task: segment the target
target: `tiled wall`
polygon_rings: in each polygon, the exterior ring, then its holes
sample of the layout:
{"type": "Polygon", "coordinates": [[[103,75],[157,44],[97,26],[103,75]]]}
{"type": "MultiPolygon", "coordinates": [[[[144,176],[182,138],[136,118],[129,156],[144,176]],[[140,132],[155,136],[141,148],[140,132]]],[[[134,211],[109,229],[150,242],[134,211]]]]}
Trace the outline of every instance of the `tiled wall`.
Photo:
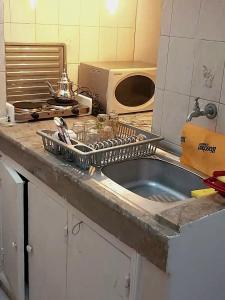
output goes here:
{"type": "Polygon", "coordinates": [[[166,140],[173,144],[179,145],[182,126],[184,125],[187,115],[193,108],[195,97],[201,97],[200,103],[202,108],[209,102],[213,102],[217,105],[219,114],[217,119],[210,120],[203,117],[193,120],[193,122],[209,129],[225,134],[225,74],[224,70],[225,62],[225,0],[164,0],[162,13],[161,26],[160,48],[158,62],[158,69],[156,97],[156,101],[153,122],[153,131],[164,136],[166,140]]]}
{"type": "Polygon", "coordinates": [[[71,79],[76,82],[77,76],[78,65],[80,61],[92,61],[123,60],[133,60],[134,52],[134,44],[137,4],[137,0],[120,0],[118,10],[115,15],[111,15],[106,8],[106,0],[4,0],[5,6],[4,14],[5,22],[5,38],[7,42],[65,42],[67,46],[68,69],[71,79]],[[31,3],[37,3],[36,9],[32,9],[31,3]]]}
{"type": "Polygon", "coordinates": [[[3,12],[3,0],[0,0],[0,118],[3,116],[5,116],[5,111],[6,95],[5,76],[5,59],[4,40],[4,26],[3,21],[4,23],[3,12]]]}
{"type": "Polygon", "coordinates": [[[161,5],[161,0],[138,0],[137,18],[136,25],[135,44],[135,48],[134,59],[138,61],[140,60],[151,63],[151,64],[156,65],[157,61],[159,44],[160,30],[161,5]]]}

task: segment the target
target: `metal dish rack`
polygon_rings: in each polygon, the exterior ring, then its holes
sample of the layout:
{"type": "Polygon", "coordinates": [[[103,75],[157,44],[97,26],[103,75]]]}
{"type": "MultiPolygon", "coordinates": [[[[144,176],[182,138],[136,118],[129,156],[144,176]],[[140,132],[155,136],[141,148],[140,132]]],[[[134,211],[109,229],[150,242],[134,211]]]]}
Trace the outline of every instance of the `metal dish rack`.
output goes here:
{"type": "Polygon", "coordinates": [[[145,140],[136,142],[119,145],[97,150],[78,141],[77,140],[73,142],[73,145],[68,145],[58,140],[55,136],[55,131],[45,130],[40,130],[36,133],[41,136],[45,150],[46,150],[68,161],[73,162],[81,169],[85,170],[92,166],[100,168],[113,163],[128,160],[154,155],[156,151],[158,143],[164,138],[147,132],[122,123],[119,123],[117,130],[117,138],[126,139],[130,136],[137,136],[140,134],[147,136],[145,140]]]}

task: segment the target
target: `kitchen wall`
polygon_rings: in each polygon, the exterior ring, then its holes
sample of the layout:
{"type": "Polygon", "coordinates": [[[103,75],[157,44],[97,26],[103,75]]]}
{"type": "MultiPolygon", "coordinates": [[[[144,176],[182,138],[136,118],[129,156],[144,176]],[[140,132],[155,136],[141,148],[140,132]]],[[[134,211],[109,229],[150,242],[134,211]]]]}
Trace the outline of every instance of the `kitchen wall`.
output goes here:
{"type": "Polygon", "coordinates": [[[137,13],[136,25],[135,42],[134,59],[138,61],[145,61],[150,63],[156,65],[157,61],[159,44],[160,30],[161,5],[161,0],[138,0],[137,13]]]}
{"type": "Polygon", "coordinates": [[[0,118],[4,116],[5,116],[5,111],[6,95],[5,76],[5,59],[4,40],[4,26],[3,21],[4,23],[3,10],[3,0],[0,0],[0,118]]]}
{"type": "Polygon", "coordinates": [[[119,0],[118,10],[114,14],[110,14],[107,8],[107,0],[3,0],[5,4],[4,18],[5,20],[5,42],[62,42],[67,44],[68,58],[68,69],[71,79],[76,82],[77,81],[78,65],[80,61],[136,60],[146,61],[155,65],[157,61],[157,57],[160,31],[160,20],[161,0],[119,0]]]}
{"type": "Polygon", "coordinates": [[[195,97],[201,97],[200,101],[202,109],[208,102],[212,102],[217,105],[219,114],[217,119],[209,120],[203,117],[193,120],[193,122],[209,129],[225,134],[225,76],[224,72],[225,60],[225,0],[164,0],[162,12],[160,46],[158,62],[158,69],[156,97],[156,101],[153,122],[153,131],[163,135],[167,141],[175,145],[180,145],[180,140],[181,130],[188,114],[193,108],[195,97]]]}
{"type": "Polygon", "coordinates": [[[92,61],[123,60],[133,60],[134,54],[135,27],[136,23],[137,0],[120,0],[118,10],[114,15],[110,14],[106,7],[107,0],[4,0],[5,6],[4,16],[5,18],[5,36],[6,42],[63,42],[67,44],[68,71],[72,80],[76,82],[78,65],[80,61],[92,61]],[[36,8],[32,8],[32,3],[36,4],[36,8]]]}

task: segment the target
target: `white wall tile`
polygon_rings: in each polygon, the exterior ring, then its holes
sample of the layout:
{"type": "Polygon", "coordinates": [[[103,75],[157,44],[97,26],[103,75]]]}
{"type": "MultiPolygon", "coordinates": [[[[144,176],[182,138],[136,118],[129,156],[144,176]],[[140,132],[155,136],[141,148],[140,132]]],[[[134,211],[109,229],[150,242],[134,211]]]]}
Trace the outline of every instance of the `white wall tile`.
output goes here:
{"type": "Polygon", "coordinates": [[[78,63],[79,59],[79,40],[80,36],[79,27],[77,26],[59,26],[59,42],[65,43],[66,44],[67,54],[67,62],[70,63],[78,63]]]}
{"type": "Polygon", "coordinates": [[[27,24],[11,23],[11,41],[15,42],[30,43],[34,43],[35,41],[35,24],[27,24]]]}
{"type": "Polygon", "coordinates": [[[161,89],[163,89],[165,88],[165,84],[167,68],[168,59],[169,41],[169,37],[165,36],[161,36],[160,41],[160,46],[158,55],[157,72],[156,86],[161,89]]]}
{"type": "MultiPolygon", "coordinates": [[[[217,118],[213,119],[208,119],[207,117],[203,116],[202,117],[194,118],[192,119],[192,123],[197,125],[208,129],[211,130],[215,131],[217,122],[217,118]]],[[[209,103],[211,103],[211,101],[203,100],[204,99],[199,99],[199,102],[201,110],[204,110],[205,106],[209,103]]],[[[191,97],[190,100],[189,108],[189,112],[190,114],[193,110],[195,103],[195,97],[191,97]]],[[[217,106],[218,109],[218,104],[216,104],[217,106]]]]}
{"type": "Polygon", "coordinates": [[[223,79],[222,86],[221,95],[220,102],[224,104],[225,104],[225,71],[224,69],[223,79]]]}
{"type": "Polygon", "coordinates": [[[91,0],[93,1],[85,0],[81,0],[81,9],[80,24],[83,26],[99,26],[100,20],[100,0],[91,0]]]}
{"type": "Polygon", "coordinates": [[[173,6],[173,0],[162,0],[162,5],[161,22],[161,34],[169,36],[170,34],[171,22],[173,6]]]}
{"type": "Polygon", "coordinates": [[[135,33],[133,28],[118,28],[117,50],[117,60],[124,61],[132,61],[134,56],[134,43],[135,33]],[[123,42],[126,41],[126,43],[123,42]]]}
{"type": "Polygon", "coordinates": [[[4,72],[5,70],[5,53],[0,53],[0,72],[4,72]]]}
{"type": "Polygon", "coordinates": [[[76,64],[67,64],[67,69],[70,80],[74,82],[74,88],[73,86],[74,90],[75,90],[77,86],[76,87],[78,80],[78,66],[80,65],[76,64]]]}
{"type": "Polygon", "coordinates": [[[137,4],[137,0],[128,0],[130,1],[125,0],[121,0],[119,1],[119,5],[117,11],[113,14],[110,13],[107,7],[107,1],[105,0],[99,0],[100,2],[100,26],[109,26],[114,27],[118,26],[123,27],[133,27],[135,26],[136,14],[137,4]]]}
{"type": "Polygon", "coordinates": [[[225,105],[221,104],[220,103],[219,108],[217,121],[217,125],[216,130],[217,132],[225,135],[225,105]]]}
{"type": "Polygon", "coordinates": [[[83,0],[59,0],[59,24],[62,25],[79,25],[80,23],[80,8],[81,2],[85,1],[83,0]]]}
{"type": "Polygon", "coordinates": [[[99,36],[99,28],[97,27],[81,27],[80,30],[80,62],[89,61],[96,61],[98,60],[98,56],[99,36]]]}
{"type": "Polygon", "coordinates": [[[2,24],[0,24],[0,53],[3,53],[5,51],[4,46],[4,25],[2,24]]]}
{"type": "Polygon", "coordinates": [[[37,24],[36,27],[36,42],[49,43],[53,42],[57,43],[59,40],[59,26],[57,25],[47,25],[37,24]]]}
{"type": "Polygon", "coordinates": [[[136,16],[137,8],[137,0],[128,0],[130,1],[125,0],[121,0],[119,1],[118,16],[118,26],[121,27],[135,27],[136,16]]]}
{"type": "Polygon", "coordinates": [[[107,8],[106,4],[106,0],[100,0],[100,26],[102,27],[107,26],[116,27],[118,22],[118,15],[116,13],[111,15],[107,8]]]}
{"type": "Polygon", "coordinates": [[[117,28],[103,27],[101,29],[100,27],[99,46],[99,60],[101,61],[105,61],[116,60],[116,55],[117,47],[116,49],[117,43],[117,28]]]}
{"type": "Polygon", "coordinates": [[[9,22],[11,21],[10,10],[10,0],[5,0],[1,2],[4,2],[4,22],[9,22]]]}
{"type": "MultiPolygon", "coordinates": [[[[59,22],[59,0],[39,0],[37,1],[36,14],[36,23],[39,24],[58,24],[59,22]]],[[[18,3],[18,0],[14,0],[17,1],[18,3]]]]}
{"type": "Polygon", "coordinates": [[[6,88],[6,82],[5,84],[6,77],[5,72],[0,72],[0,96],[1,94],[0,98],[1,100],[1,95],[3,99],[7,96],[5,96],[6,94],[6,90],[5,86],[6,88]]]}
{"type": "Polygon", "coordinates": [[[169,48],[168,63],[166,79],[166,89],[172,91],[188,95],[190,94],[192,76],[193,68],[194,56],[195,44],[195,40],[191,39],[181,38],[170,38],[169,48]]]}
{"type": "Polygon", "coordinates": [[[193,80],[192,84],[191,93],[192,96],[198,97],[219,102],[223,75],[225,60],[225,43],[218,42],[204,41],[199,41],[198,44],[196,56],[194,66],[193,80]]]}
{"type": "Polygon", "coordinates": [[[11,22],[20,23],[27,23],[31,24],[35,22],[35,10],[31,8],[30,1],[26,0],[19,0],[21,1],[15,0],[10,0],[10,6],[11,18],[11,22]]]}
{"type": "Polygon", "coordinates": [[[5,72],[0,72],[0,116],[5,116],[5,109],[6,109],[5,105],[6,101],[6,83],[5,72]]]}
{"type": "Polygon", "coordinates": [[[189,100],[189,96],[182,95],[167,91],[165,91],[164,96],[163,114],[162,121],[162,131],[161,133],[165,138],[167,140],[178,145],[180,145],[180,140],[182,129],[186,121],[186,120],[188,113],[189,100]]]}
{"type": "Polygon", "coordinates": [[[154,104],[154,108],[153,112],[154,112],[153,116],[152,131],[154,133],[160,135],[161,133],[162,118],[163,112],[164,90],[156,89],[154,98],[155,100],[154,104]]]}
{"type": "Polygon", "coordinates": [[[4,36],[5,42],[10,42],[11,40],[11,23],[4,23],[4,36]]]}
{"type": "Polygon", "coordinates": [[[0,0],[0,24],[3,23],[4,23],[4,11],[3,0],[0,0]]]}
{"type": "Polygon", "coordinates": [[[137,14],[135,32],[134,60],[137,61],[143,61],[148,63],[152,65],[156,65],[157,61],[159,45],[160,33],[161,8],[161,1],[157,0],[138,0],[137,10],[137,14]]]}
{"type": "Polygon", "coordinates": [[[224,31],[225,25],[225,1],[223,0],[202,0],[202,3],[199,23],[199,27],[198,34],[199,38],[210,40],[225,41],[225,29],[224,31]]]}
{"type": "Polygon", "coordinates": [[[171,27],[171,36],[189,37],[193,37],[196,35],[200,10],[201,0],[174,0],[171,27]]]}

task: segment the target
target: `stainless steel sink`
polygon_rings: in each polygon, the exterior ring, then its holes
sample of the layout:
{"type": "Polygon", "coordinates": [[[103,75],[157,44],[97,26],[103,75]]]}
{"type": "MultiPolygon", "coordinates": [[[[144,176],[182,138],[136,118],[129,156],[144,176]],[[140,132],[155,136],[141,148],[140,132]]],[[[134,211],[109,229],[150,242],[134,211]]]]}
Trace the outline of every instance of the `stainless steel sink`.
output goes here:
{"type": "Polygon", "coordinates": [[[151,200],[161,202],[172,202],[184,200],[191,197],[191,191],[197,189],[206,188],[202,180],[202,178],[192,172],[185,169],[179,166],[161,159],[148,158],[146,159],[139,159],[131,161],[122,162],[117,164],[110,165],[102,169],[102,173],[109,178],[121,186],[138,195],[151,200]]]}

